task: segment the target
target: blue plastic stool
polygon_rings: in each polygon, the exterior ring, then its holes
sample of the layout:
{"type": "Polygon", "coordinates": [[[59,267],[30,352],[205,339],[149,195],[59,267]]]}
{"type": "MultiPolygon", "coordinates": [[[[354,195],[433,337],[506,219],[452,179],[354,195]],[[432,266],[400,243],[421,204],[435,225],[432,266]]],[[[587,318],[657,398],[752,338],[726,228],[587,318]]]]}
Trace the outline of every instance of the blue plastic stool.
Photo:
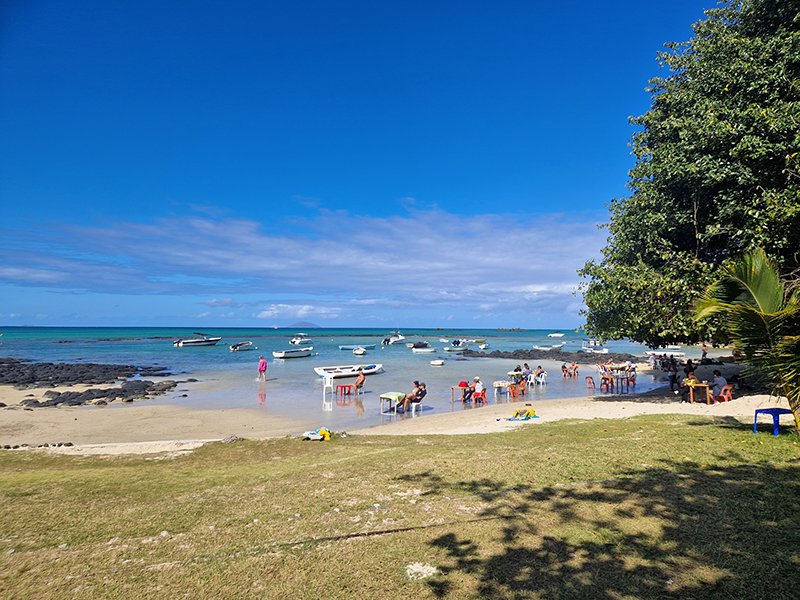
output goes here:
{"type": "Polygon", "coordinates": [[[754,434],[757,434],[757,419],[759,414],[767,414],[772,415],[773,419],[774,436],[779,436],[779,416],[782,414],[792,414],[792,411],[788,409],[778,408],[768,408],[766,409],[758,409],[755,411],[754,424],[754,434]]]}

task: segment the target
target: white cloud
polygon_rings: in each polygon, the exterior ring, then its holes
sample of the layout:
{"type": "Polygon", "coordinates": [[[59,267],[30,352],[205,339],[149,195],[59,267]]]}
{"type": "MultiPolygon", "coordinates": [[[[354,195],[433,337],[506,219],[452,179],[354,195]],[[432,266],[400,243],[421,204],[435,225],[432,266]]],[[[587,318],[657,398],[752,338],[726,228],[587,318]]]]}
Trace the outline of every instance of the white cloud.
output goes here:
{"type": "Polygon", "coordinates": [[[202,295],[213,298],[200,302],[209,307],[242,308],[233,295],[259,295],[282,299],[272,304],[256,303],[254,317],[261,319],[366,319],[378,314],[409,313],[423,309],[440,319],[471,313],[514,315],[553,313],[574,315],[576,303],[573,293],[579,281],[576,271],[590,258],[597,257],[608,233],[597,229],[595,218],[552,214],[459,216],[435,210],[417,211],[405,216],[378,218],[339,211],[322,211],[313,218],[298,217],[285,224],[285,233],[276,234],[252,220],[170,216],[151,224],[122,222],[109,226],[57,226],[36,233],[14,232],[13,243],[0,252],[0,282],[99,293],[175,295],[202,295]],[[58,239],[58,245],[42,246],[41,239],[58,239]]]}

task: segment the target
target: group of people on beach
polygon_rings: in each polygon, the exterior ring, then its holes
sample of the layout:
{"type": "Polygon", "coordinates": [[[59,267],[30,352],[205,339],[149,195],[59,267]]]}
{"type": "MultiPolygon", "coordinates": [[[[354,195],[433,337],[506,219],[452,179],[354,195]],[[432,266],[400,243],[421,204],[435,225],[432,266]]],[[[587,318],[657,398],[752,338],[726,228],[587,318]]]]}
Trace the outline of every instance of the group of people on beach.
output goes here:
{"type": "Polygon", "coordinates": [[[562,370],[562,374],[563,378],[578,377],[579,373],[579,369],[577,364],[573,361],[568,367],[566,362],[563,363],[561,368],[562,370]]]}

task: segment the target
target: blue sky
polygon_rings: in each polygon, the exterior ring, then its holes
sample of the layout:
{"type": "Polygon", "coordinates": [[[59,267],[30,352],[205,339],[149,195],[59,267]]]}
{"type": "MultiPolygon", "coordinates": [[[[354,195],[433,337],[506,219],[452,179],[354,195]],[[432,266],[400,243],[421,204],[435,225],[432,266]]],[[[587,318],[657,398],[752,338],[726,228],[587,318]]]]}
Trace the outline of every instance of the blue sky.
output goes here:
{"type": "Polygon", "coordinates": [[[655,56],[665,42],[686,40],[711,0],[661,2],[364,2],[178,1],[5,0],[0,15],[0,325],[285,326],[301,319],[329,327],[575,327],[581,324],[577,270],[605,244],[606,202],[626,193],[627,171],[632,165],[629,118],[648,109],[647,79],[663,74],[655,56]]]}

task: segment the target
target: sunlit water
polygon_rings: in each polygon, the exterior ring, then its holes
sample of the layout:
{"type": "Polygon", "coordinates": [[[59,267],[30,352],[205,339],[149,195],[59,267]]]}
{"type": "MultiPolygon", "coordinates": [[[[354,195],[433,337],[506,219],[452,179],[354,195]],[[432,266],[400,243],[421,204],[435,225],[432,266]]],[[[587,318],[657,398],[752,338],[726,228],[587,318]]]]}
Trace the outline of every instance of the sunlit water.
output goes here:
{"type": "MultiPolygon", "coordinates": [[[[493,330],[411,330],[403,332],[408,341],[426,340],[439,351],[432,354],[415,354],[402,343],[383,347],[380,342],[388,332],[371,329],[314,329],[306,331],[313,339],[314,355],[308,358],[281,360],[272,358],[272,351],[295,348],[288,343],[295,331],[266,329],[209,329],[206,333],[224,338],[217,346],[174,348],[172,339],[192,336],[191,330],[155,328],[0,328],[0,356],[24,358],[39,362],[91,362],[166,367],[174,380],[198,379],[199,383],[182,383],[174,392],[158,398],[155,402],[203,409],[216,408],[255,408],[269,414],[315,422],[339,430],[380,424],[396,417],[380,415],[379,395],[389,391],[410,392],[415,379],[427,383],[428,395],[423,403],[422,415],[474,409],[451,400],[451,387],[478,375],[487,386],[489,403],[507,402],[505,396],[493,394],[492,383],[505,377],[519,363],[507,359],[465,358],[442,351],[441,338],[485,339],[491,350],[509,351],[565,341],[564,360],[569,361],[571,352],[579,351],[584,335],[564,330],[564,338],[556,339],[546,337],[552,330],[505,332],[493,330]],[[367,377],[363,402],[356,403],[347,398],[323,398],[323,382],[312,369],[320,366],[382,363],[385,372],[367,377]],[[340,351],[338,346],[359,343],[377,345],[363,357],[354,357],[351,351],[340,351]],[[269,364],[266,383],[256,382],[258,355],[264,355],[269,364]],[[228,351],[230,343],[251,340],[258,350],[236,353],[228,351]],[[436,359],[444,359],[444,366],[434,367],[429,362],[436,359]]],[[[583,364],[578,378],[562,379],[560,362],[538,361],[529,365],[534,369],[540,364],[549,374],[547,386],[531,388],[525,403],[586,395],[585,377],[590,374],[597,381],[596,370],[583,364]]],[[[626,341],[607,343],[610,352],[626,352],[643,357],[646,347],[626,341]]],[[[635,391],[643,392],[664,385],[664,377],[639,374],[635,391]]],[[[699,357],[699,349],[685,348],[688,357],[699,357]]],[[[335,383],[351,383],[353,379],[343,379],[335,383]]],[[[111,404],[112,409],[125,409],[111,404]]]]}

